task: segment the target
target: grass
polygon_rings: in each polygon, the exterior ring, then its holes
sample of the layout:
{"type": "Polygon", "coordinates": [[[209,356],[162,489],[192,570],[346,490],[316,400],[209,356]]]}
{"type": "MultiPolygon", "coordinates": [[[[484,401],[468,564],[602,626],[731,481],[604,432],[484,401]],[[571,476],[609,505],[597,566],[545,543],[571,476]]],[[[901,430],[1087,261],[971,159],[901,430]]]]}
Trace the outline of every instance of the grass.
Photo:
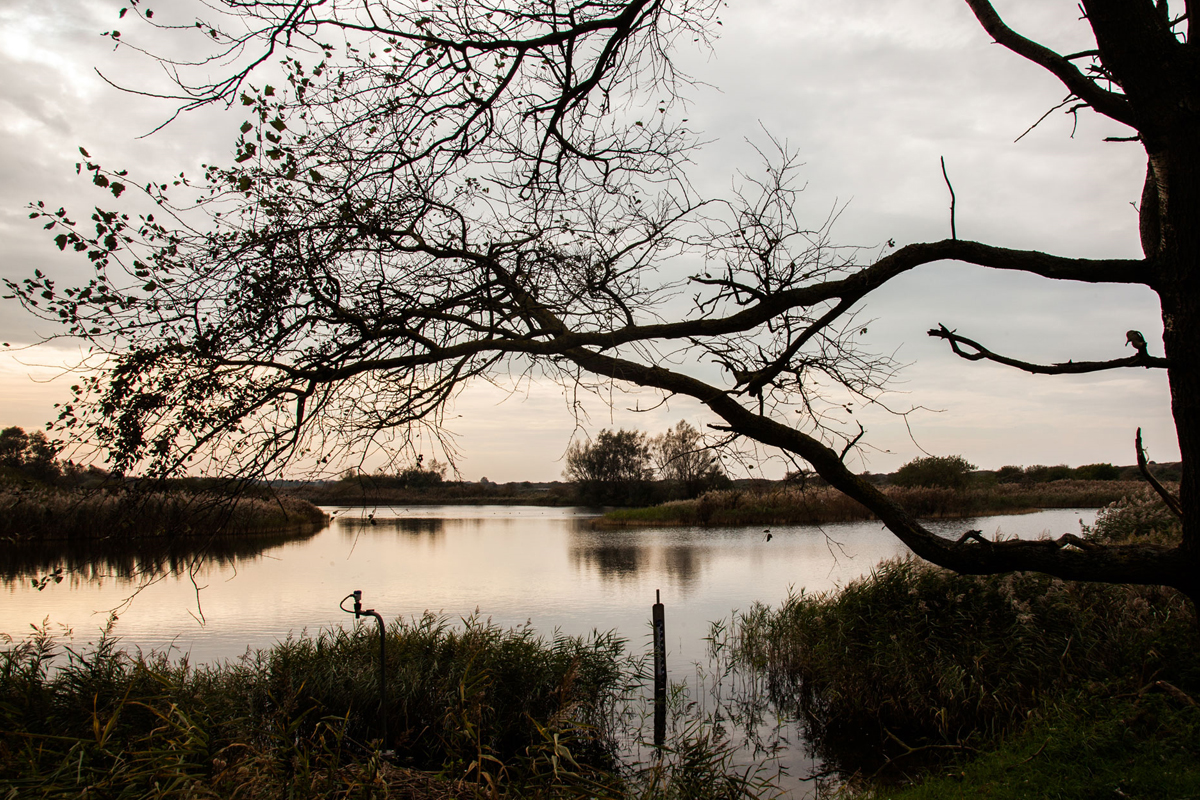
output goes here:
{"type": "MultiPolygon", "coordinates": [[[[862,505],[830,487],[805,488],[787,486],[755,491],[736,489],[710,492],[694,500],[676,501],[652,507],[611,511],[595,524],[615,526],[677,525],[725,526],[775,524],[813,524],[870,519],[874,516],[862,505]]],[[[922,487],[909,488],[886,486],[883,491],[918,516],[927,518],[976,516],[987,514],[1019,513],[1044,508],[1079,508],[1104,506],[1132,493],[1142,492],[1146,484],[1132,481],[1094,481],[1065,480],[1044,484],[1004,484],[960,490],[922,487]]]]}
{"type": "MultiPolygon", "coordinates": [[[[885,562],[871,575],[831,594],[795,594],[775,609],[758,605],[736,619],[732,636],[740,659],[763,674],[777,703],[797,713],[827,766],[851,777],[838,796],[871,798],[982,797],[1200,797],[1200,712],[1194,699],[1200,691],[1200,633],[1193,606],[1173,589],[1065,582],[1042,575],[962,576],[909,558],[885,562]],[[915,788],[896,788],[895,780],[917,782],[915,788]]],[[[1086,535],[1100,541],[1150,539],[1166,543],[1178,536],[1178,525],[1148,493],[1138,493],[1102,511],[1086,535]]]]}
{"type": "Polygon", "coordinates": [[[714,727],[694,721],[681,727],[660,758],[629,760],[630,704],[640,696],[644,667],[624,653],[624,642],[609,634],[542,640],[526,628],[503,630],[473,618],[452,626],[444,618],[429,616],[388,626],[389,704],[381,710],[374,666],[378,643],[372,626],[299,637],[227,664],[195,666],[157,654],[126,653],[108,636],[86,650],[62,649],[44,630],[0,653],[0,797],[9,798],[380,798],[644,798],[648,800],[737,800],[759,795],[762,783],[731,765],[728,750],[714,727]],[[390,740],[381,742],[380,711],[388,716],[390,740]]]}
{"type": "Polygon", "coordinates": [[[791,698],[817,738],[832,742],[869,741],[886,753],[888,741],[968,747],[1019,724],[1047,697],[1058,696],[1092,682],[1122,681],[1141,686],[1154,676],[1195,684],[1200,678],[1191,666],[1198,644],[1192,611],[1176,591],[1157,588],[1071,583],[1027,572],[996,577],[962,576],[910,559],[885,562],[870,576],[834,594],[794,595],[775,610],[757,606],[739,619],[741,656],[770,674],[776,693],[791,698]]]}
{"type": "Polygon", "coordinates": [[[947,798],[988,798],[994,800],[1125,798],[1142,798],[1146,800],[1200,798],[1200,708],[1167,692],[1153,692],[1131,698],[1112,699],[1078,697],[1053,720],[1038,720],[999,741],[996,749],[970,761],[951,764],[912,787],[872,787],[853,794],[861,800],[943,800],[947,798]]]}

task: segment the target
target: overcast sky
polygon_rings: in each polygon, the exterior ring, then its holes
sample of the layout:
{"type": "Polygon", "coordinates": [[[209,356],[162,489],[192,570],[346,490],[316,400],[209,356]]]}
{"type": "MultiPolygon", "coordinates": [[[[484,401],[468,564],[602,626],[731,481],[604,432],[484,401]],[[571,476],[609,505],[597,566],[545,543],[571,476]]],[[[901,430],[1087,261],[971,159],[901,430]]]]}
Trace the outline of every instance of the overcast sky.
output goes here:
{"type": "MultiPolygon", "coordinates": [[[[1065,91],[1050,76],[992,43],[960,0],[787,0],[743,0],[725,9],[715,51],[681,51],[678,61],[703,84],[689,91],[691,124],[711,142],[698,156],[691,178],[704,190],[721,191],[736,183],[735,170],[757,165],[751,143],[765,144],[764,130],[787,142],[805,161],[803,207],[817,223],[834,205],[846,205],[832,235],[837,242],[873,246],[941,239],[949,235],[948,197],[938,162],[944,156],[956,193],[959,238],[1080,257],[1139,257],[1136,210],[1145,161],[1138,145],[1101,142],[1125,131],[1086,112],[1076,120],[1057,112],[1018,143],[1013,140],[1064,97],[1065,91]]],[[[1069,377],[1034,376],[958,359],[924,332],[939,322],[1010,356],[1034,361],[1097,360],[1126,356],[1125,330],[1138,328],[1161,355],[1161,323],[1154,295],[1146,289],[1068,284],[941,263],[903,276],[869,299],[863,312],[873,345],[907,364],[888,401],[895,409],[922,408],[904,420],[878,410],[863,414],[869,445],[854,467],[888,472],[923,452],[962,455],[984,469],[1014,464],[1133,463],[1133,431],[1141,425],[1152,459],[1178,459],[1165,375],[1142,369],[1069,377]]],[[[80,145],[105,164],[129,166],[144,175],[165,176],[231,160],[232,132],[242,117],[195,114],[148,138],[138,138],[164,119],[167,107],[109,88],[93,68],[129,82],[155,80],[151,65],[100,36],[116,26],[120,3],[103,0],[6,0],[0,7],[6,45],[0,52],[0,276],[17,279],[41,269],[68,282],[84,272],[81,260],[60,254],[23,207],[39,199],[82,216],[101,200],[74,169],[80,145]]],[[[465,479],[558,479],[569,437],[609,427],[637,427],[655,434],[683,417],[700,426],[709,419],[695,403],[678,402],[645,414],[628,410],[654,401],[614,392],[611,406],[594,401],[580,432],[558,386],[533,382],[514,394],[486,385],[467,390],[451,412],[465,479]]],[[[46,381],[78,352],[62,342],[0,357],[0,425],[41,426],[73,380],[46,381]]],[[[1010,0],[995,4],[1013,28],[1062,52],[1088,49],[1089,37],[1071,0],[1010,0]]],[[[0,308],[0,338],[11,350],[56,333],[6,300],[0,308]]],[[[187,6],[183,0],[166,0],[154,10],[160,19],[187,6]]]]}

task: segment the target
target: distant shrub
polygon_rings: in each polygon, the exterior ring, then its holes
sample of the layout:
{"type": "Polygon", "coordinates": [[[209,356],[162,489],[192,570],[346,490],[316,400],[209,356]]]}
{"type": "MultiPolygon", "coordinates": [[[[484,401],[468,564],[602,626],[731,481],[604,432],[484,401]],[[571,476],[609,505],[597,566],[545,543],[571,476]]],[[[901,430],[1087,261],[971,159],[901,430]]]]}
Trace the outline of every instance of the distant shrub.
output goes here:
{"type": "Polygon", "coordinates": [[[1073,478],[1075,472],[1067,465],[1046,466],[1042,465],[1034,465],[1024,469],[1024,480],[1033,483],[1045,483],[1073,478]]]}
{"type": "Polygon", "coordinates": [[[1005,465],[995,472],[995,476],[998,483],[1020,483],[1024,478],[1024,470],[1022,467],[1013,465],[1005,465]]]}
{"type": "Polygon", "coordinates": [[[976,467],[968,462],[960,455],[952,456],[931,456],[914,459],[900,468],[891,478],[893,484],[903,487],[919,487],[963,489],[970,483],[970,474],[976,467]]]}
{"type": "Polygon", "coordinates": [[[1121,475],[1121,470],[1110,463],[1098,463],[1080,466],[1074,470],[1074,478],[1082,480],[1094,480],[1105,481],[1118,480],[1121,475]]]}
{"type": "Polygon", "coordinates": [[[62,469],[57,460],[58,451],[42,431],[27,433],[20,427],[10,427],[0,430],[0,466],[39,480],[50,482],[61,476],[62,469]]]}

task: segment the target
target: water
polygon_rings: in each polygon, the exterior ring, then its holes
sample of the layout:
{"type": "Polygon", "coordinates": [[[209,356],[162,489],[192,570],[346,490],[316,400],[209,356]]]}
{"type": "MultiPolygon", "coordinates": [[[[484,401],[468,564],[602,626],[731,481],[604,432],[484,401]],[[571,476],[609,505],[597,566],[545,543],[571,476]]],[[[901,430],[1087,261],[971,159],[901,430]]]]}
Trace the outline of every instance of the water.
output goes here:
{"type": "MultiPolygon", "coordinates": [[[[355,589],[363,590],[363,604],[388,618],[418,616],[427,610],[455,618],[477,614],[505,627],[529,623],[546,634],[617,630],[636,652],[649,651],[649,611],[659,590],[665,607],[669,670],[673,679],[695,674],[694,662],[705,662],[710,623],[757,602],[777,605],[792,590],[827,591],[868,573],[881,560],[907,553],[907,548],[875,521],[819,526],[770,526],[770,542],[763,527],[707,528],[592,529],[589,510],[506,506],[433,506],[406,508],[330,508],[333,524],[311,537],[272,545],[259,552],[234,549],[197,562],[184,555],[115,559],[43,556],[40,560],[0,570],[4,593],[0,608],[0,632],[22,639],[33,625],[48,624],[53,633],[71,632],[76,642],[93,641],[115,612],[113,630],[126,647],[186,654],[193,662],[226,660],[294,634],[352,622],[338,604],[355,589]],[[59,565],[67,577],[38,591],[29,582],[59,565]]],[[[942,521],[931,527],[949,536],[973,529],[1025,538],[1079,531],[1079,520],[1092,523],[1096,510],[1064,509],[1024,515],[942,521]]],[[[794,795],[806,794],[805,785],[793,782],[794,795]]],[[[792,763],[793,775],[810,768],[792,763]]]]}
{"type": "MultiPolygon", "coordinates": [[[[772,526],[769,542],[763,528],[669,528],[592,530],[588,510],[505,506],[432,506],[416,508],[336,509],[332,525],[311,538],[279,544],[258,553],[229,555],[187,569],[188,559],[176,558],[174,575],[129,576],[130,564],[72,564],[64,581],[38,591],[30,585],[30,571],[7,571],[0,609],[0,631],[19,639],[46,620],[54,631],[67,628],[84,641],[95,636],[114,610],[119,618],[113,629],[127,645],[150,649],[172,648],[196,662],[231,658],[298,632],[347,623],[350,617],[338,610],[339,601],[356,588],[364,591],[364,604],[388,617],[417,616],[428,610],[456,618],[478,613],[504,626],[530,623],[542,631],[578,634],[615,628],[637,647],[647,643],[649,611],[658,589],[666,606],[668,646],[673,664],[687,664],[702,657],[709,623],[758,602],[777,604],[792,589],[814,592],[832,589],[869,572],[880,560],[908,552],[906,547],[874,521],[822,526],[772,526]]],[[[1080,518],[1091,523],[1095,510],[1065,509],[1025,515],[935,522],[947,535],[972,528],[1024,537],[1078,531],[1080,518]]],[[[52,560],[32,572],[45,574],[52,560]]]]}

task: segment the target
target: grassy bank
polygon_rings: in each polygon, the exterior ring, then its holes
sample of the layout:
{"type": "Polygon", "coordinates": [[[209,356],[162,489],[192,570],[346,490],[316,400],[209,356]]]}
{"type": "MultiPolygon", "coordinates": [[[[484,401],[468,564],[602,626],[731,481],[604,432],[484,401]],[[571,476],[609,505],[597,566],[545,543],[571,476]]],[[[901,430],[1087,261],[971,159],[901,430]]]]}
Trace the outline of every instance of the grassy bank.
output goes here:
{"type": "MultiPolygon", "coordinates": [[[[754,607],[736,622],[738,656],[766,676],[775,700],[798,715],[829,766],[853,777],[842,795],[872,797],[1179,797],[1200,795],[1200,739],[1191,734],[1200,727],[1200,661],[1200,635],[1193,607],[1177,592],[1163,588],[1071,583],[1040,575],[962,576],[910,559],[885,562],[872,575],[831,594],[796,594],[776,608],[754,607]],[[880,778],[934,782],[905,794],[880,778]]],[[[1177,524],[1146,494],[1103,512],[1087,535],[1106,542],[1150,535],[1164,542],[1177,535],[1177,524]]]]}
{"type": "Polygon", "coordinates": [[[555,482],[547,483],[513,482],[509,483],[441,481],[427,485],[413,486],[400,485],[386,477],[357,475],[350,479],[306,484],[289,488],[288,493],[318,505],[366,506],[381,505],[420,505],[453,504],[466,505],[509,504],[555,506],[565,506],[579,504],[573,485],[555,482]]]}
{"type": "MultiPolygon", "coordinates": [[[[807,488],[771,486],[757,491],[735,489],[708,493],[695,500],[677,501],[647,508],[619,509],[610,512],[593,524],[615,526],[680,525],[731,526],[744,525],[818,524],[869,519],[874,516],[862,505],[830,487],[807,488]]],[[[1130,481],[1096,481],[1065,480],[1033,485],[1005,484],[960,490],[941,488],[887,486],[882,490],[920,517],[931,518],[1020,513],[1045,508],[1083,508],[1103,506],[1144,490],[1145,483],[1130,481]]]]}
{"type": "Polygon", "coordinates": [[[542,640],[527,630],[502,630],[474,619],[455,626],[429,615],[409,623],[395,622],[388,629],[388,741],[382,742],[376,667],[378,642],[373,626],[292,640],[227,665],[204,666],[118,651],[111,639],[85,651],[64,653],[44,634],[0,654],[0,797],[191,798],[241,797],[336,798],[564,797],[749,798],[750,787],[702,737],[678,742],[659,764],[622,763],[617,740],[626,721],[623,705],[641,670],[612,635],[542,640]]]}
{"type": "Polygon", "coordinates": [[[175,540],[201,536],[261,534],[323,525],[328,518],[312,504],[297,498],[259,494],[248,495],[180,488],[145,490],[123,485],[84,489],[11,482],[0,484],[0,538],[13,545],[63,540],[76,542],[103,540],[111,542],[151,540],[175,540]]]}
{"type": "Polygon", "coordinates": [[[1200,709],[1186,699],[1152,684],[1147,691],[1129,696],[1080,695],[1061,705],[1052,718],[1041,717],[995,743],[994,748],[975,758],[953,761],[928,774],[919,784],[907,787],[888,786],[850,787],[842,794],[862,800],[946,800],[952,798],[987,798],[997,800],[1124,798],[1154,800],[1200,797],[1200,709]]]}

